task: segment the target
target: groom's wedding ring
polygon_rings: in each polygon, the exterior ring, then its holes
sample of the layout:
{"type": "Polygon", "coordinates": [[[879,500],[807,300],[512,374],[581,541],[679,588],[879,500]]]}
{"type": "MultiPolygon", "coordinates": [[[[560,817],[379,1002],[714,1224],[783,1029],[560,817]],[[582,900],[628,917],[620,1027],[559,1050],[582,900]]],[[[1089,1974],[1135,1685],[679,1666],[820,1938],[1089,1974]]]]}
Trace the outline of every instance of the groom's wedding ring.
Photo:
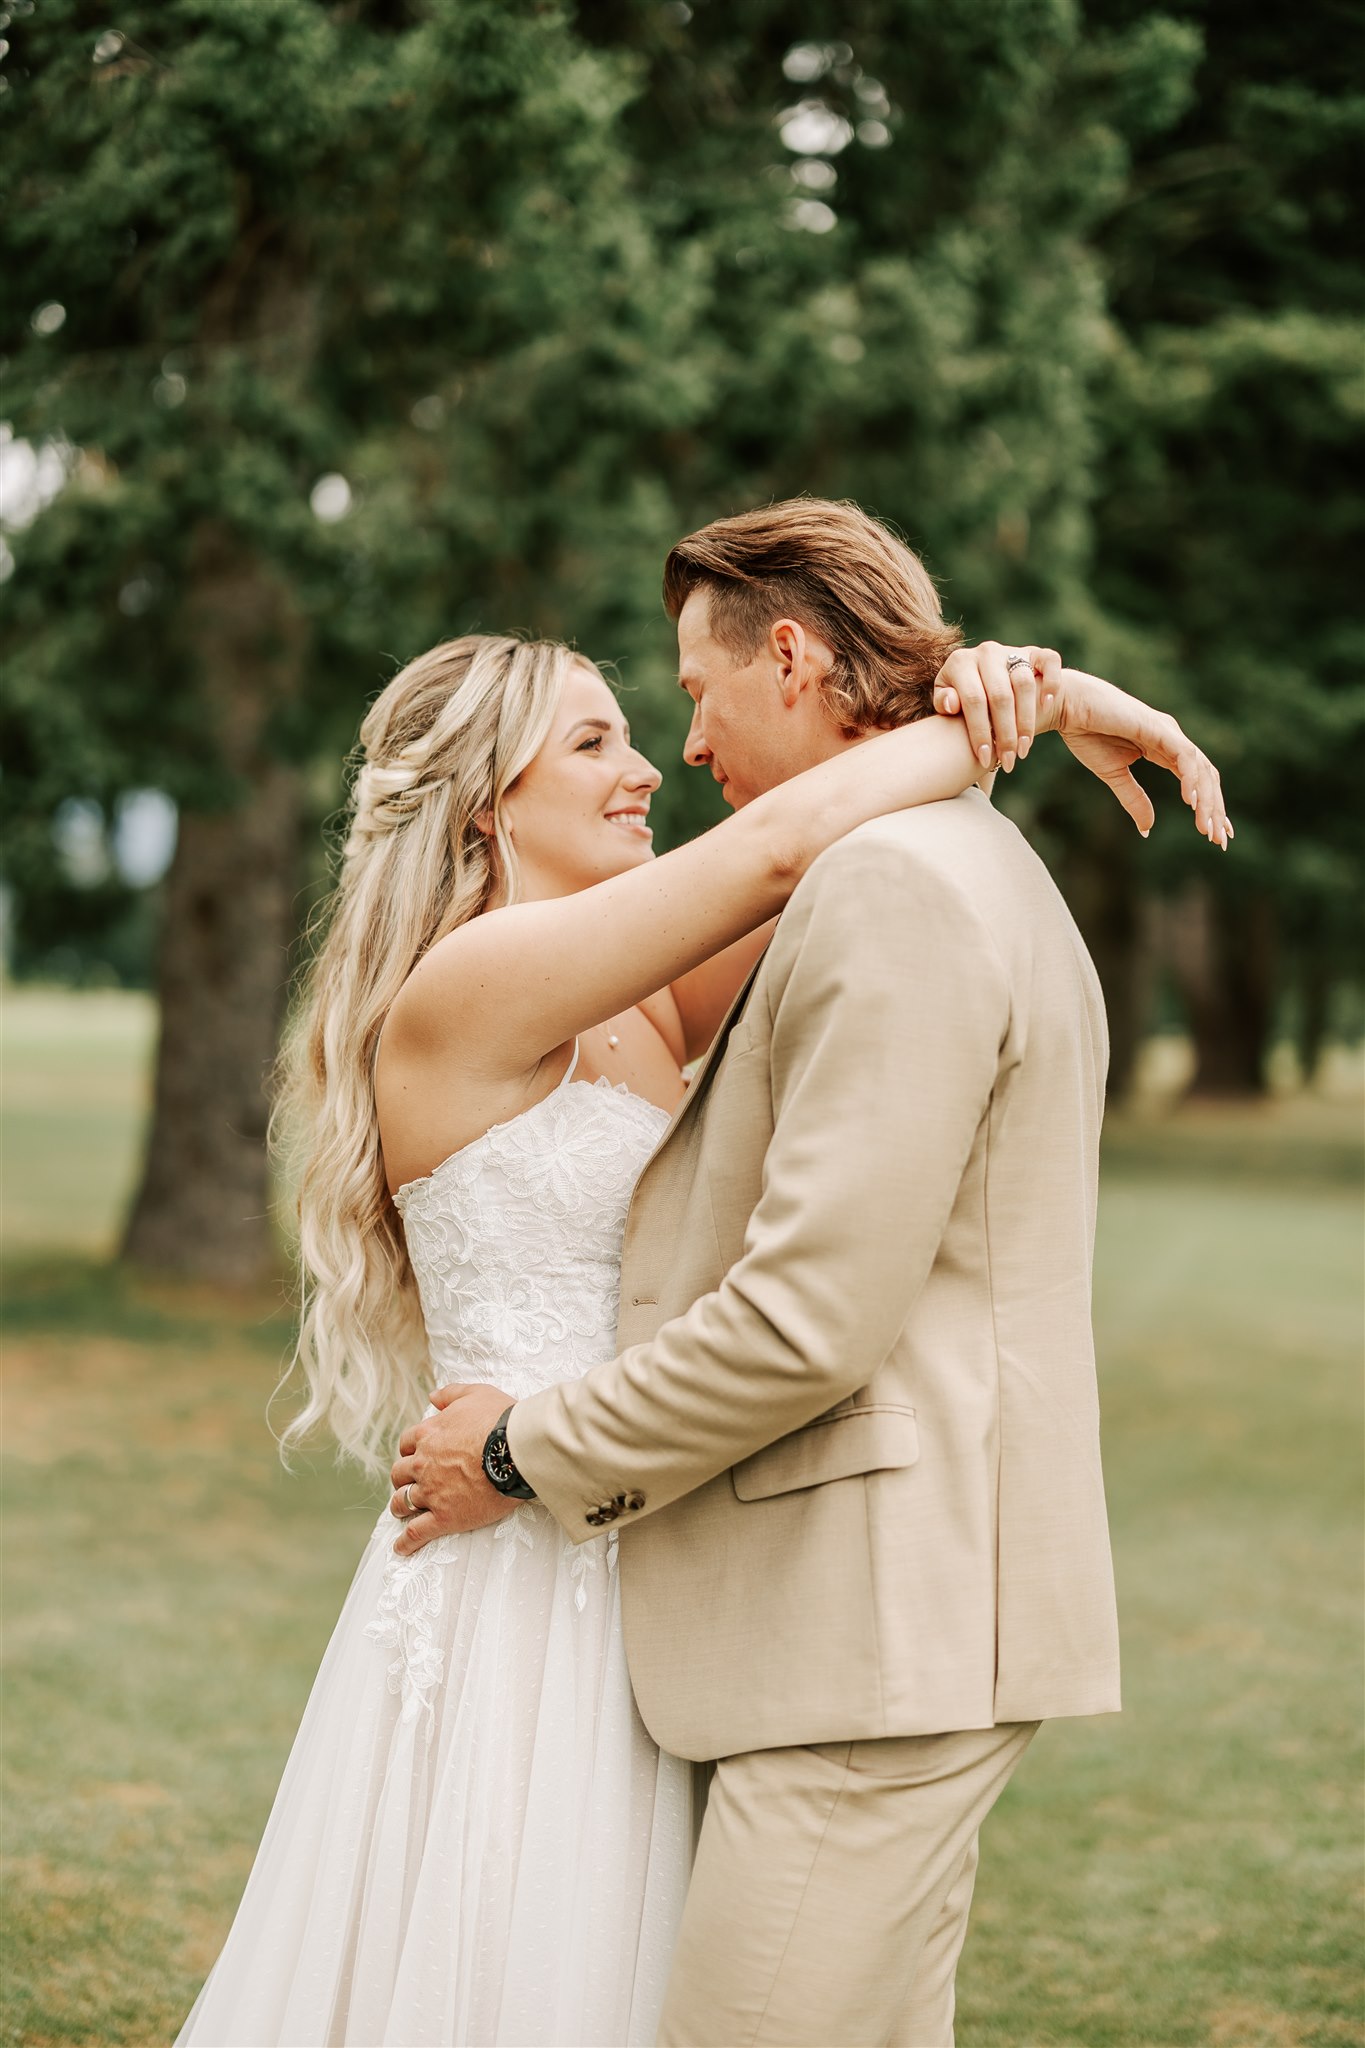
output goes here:
{"type": "Polygon", "coordinates": [[[413,1489],[416,1482],[408,1482],[403,1489],[404,1495],[405,1512],[409,1517],[421,1512],[413,1499],[413,1489]]]}
{"type": "Polygon", "coordinates": [[[1007,658],[1006,665],[1007,671],[1012,670],[1017,666],[1022,666],[1026,668],[1031,668],[1031,664],[1027,656],[1020,652],[1016,652],[1007,658]]]}

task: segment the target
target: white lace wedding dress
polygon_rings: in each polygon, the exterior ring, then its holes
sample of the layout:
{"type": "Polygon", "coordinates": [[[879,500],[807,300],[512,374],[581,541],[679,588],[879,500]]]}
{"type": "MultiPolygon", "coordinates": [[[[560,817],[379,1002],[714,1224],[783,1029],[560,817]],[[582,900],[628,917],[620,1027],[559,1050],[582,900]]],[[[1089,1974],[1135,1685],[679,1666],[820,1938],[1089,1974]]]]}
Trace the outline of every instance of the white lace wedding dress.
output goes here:
{"type": "MultiPolygon", "coordinates": [[[[622,1647],[614,1531],[575,1548],[543,1508],[529,1503],[490,1529],[437,1540],[409,1560],[393,1557],[396,1523],[385,1509],[370,1539],[323,1660],[236,1918],[219,1959],[178,2039],[183,2048],[312,2048],[319,2043],[366,2047],[618,2048],[654,2040],[692,1852],[690,1767],[655,1750],[635,1710],[622,1647]]],[[[635,1179],[669,1119],[655,1106],[608,1082],[575,1082],[573,1066],[551,1096],[466,1147],[397,1195],[429,1336],[433,1384],[485,1379],[522,1396],[613,1355],[624,1218],[635,1179]]]]}

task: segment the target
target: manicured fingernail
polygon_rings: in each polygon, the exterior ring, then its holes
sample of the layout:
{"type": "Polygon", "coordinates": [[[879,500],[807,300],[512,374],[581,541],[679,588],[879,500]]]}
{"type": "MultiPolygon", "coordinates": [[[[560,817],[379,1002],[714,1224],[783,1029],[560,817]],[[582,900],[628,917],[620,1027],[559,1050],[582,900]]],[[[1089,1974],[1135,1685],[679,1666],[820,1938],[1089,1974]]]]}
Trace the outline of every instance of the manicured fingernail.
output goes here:
{"type": "Polygon", "coordinates": [[[989,767],[991,763],[992,756],[990,747],[983,743],[978,750],[978,756],[984,766],[989,767]]]}
{"type": "Polygon", "coordinates": [[[1150,834],[1150,828],[1139,828],[1141,836],[1145,839],[1149,838],[1150,834]]]}
{"type": "Polygon", "coordinates": [[[1015,765],[1016,756],[1013,750],[1007,750],[1002,757],[1001,765],[1006,773],[1012,773],[1015,765]]]}
{"type": "Polygon", "coordinates": [[[1021,761],[1026,758],[1031,746],[1031,736],[1026,734],[1021,737],[1018,744],[1018,757],[1021,761]]]}

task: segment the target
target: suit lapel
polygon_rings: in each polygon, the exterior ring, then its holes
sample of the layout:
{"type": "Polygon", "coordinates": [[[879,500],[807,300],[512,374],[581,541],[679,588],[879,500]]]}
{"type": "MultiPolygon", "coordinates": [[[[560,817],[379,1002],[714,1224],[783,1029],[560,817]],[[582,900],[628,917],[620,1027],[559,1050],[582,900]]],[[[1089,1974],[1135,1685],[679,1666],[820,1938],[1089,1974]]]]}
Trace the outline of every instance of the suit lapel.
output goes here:
{"type": "Polygon", "coordinates": [[[766,947],[738,991],[705,1053],[698,1064],[684,1096],[650,1157],[648,1164],[651,1168],[670,1143],[675,1133],[692,1114],[725,1047],[732,1029],[744,1007],[766,955],[766,947]]]}
{"type": "Polygon", "coordinates": [[[651,1206],[650,1195],[660,1184],[657,1178],[662,1162],[672,1156],[690,1186],[686,1148],[680,1151],[672,1143],[681,1129],[692,1120],[752,988],[766,948],[741,986],[693,1076],[685,1094],[637,1178],[626,1217],[622,1255],[622,1314],[658,1304],[660,1281],[657,1273],[659,1236],[644,1220],[651,1206]]]}

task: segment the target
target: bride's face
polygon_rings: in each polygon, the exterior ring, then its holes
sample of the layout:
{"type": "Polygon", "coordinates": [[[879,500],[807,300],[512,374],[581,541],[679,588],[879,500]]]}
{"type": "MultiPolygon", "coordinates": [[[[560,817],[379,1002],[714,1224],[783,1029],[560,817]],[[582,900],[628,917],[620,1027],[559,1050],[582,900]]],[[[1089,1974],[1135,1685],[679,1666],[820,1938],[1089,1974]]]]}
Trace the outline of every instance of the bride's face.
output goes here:
{"type": "Polygon", "coordinates": [[[549,737],[539,753],[503,799],[502,814],[519,857],[525,896],[542,899],[583,888],[653,858],[652,833],[647,821],[650,799],[662,780],[658,771],[634,748],[618,702],[599,674],[585,664],[573,665],[549,737]]]}

